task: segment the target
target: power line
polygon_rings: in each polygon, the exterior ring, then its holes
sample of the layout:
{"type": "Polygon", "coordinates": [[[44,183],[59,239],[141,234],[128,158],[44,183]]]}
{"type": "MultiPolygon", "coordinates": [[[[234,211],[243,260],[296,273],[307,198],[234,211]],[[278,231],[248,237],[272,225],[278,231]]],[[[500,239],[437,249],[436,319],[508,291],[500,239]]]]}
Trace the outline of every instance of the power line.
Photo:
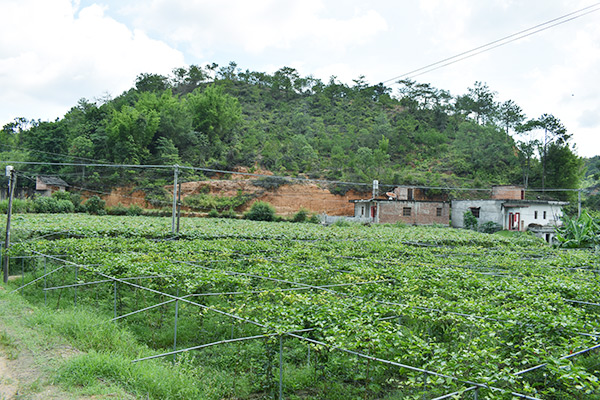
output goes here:
{"type": "Polygon", "coordinates": [[[455,55],[395,77],[382,82],[383,84],[403,78],[412,78],[444,67],[496,48],[513,42],[551,28],[558,25],[568,22],[599,10],[600,8],[590,9],[599,6],[600,2],[553,19],[524,30],[518,32],[493,41],[464,52],[455,55]]]}

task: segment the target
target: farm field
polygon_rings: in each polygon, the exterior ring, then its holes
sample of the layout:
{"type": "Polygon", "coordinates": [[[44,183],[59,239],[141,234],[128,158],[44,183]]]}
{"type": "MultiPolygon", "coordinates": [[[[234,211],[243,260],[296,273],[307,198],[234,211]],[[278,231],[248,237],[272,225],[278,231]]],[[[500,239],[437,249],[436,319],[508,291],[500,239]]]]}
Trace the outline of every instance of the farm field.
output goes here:
{"type": "MultiPolygon", "coordinates": [[[[24,276],[11,282],[28,301],[56,309],[87,310],[108,320],[116,318],[117,324],[130,332],[145,348],[128,357],[133,365],[171,365],[194,382],[194,398],[190,388],[166,396],[172,398],[243,399],[416,399],[471,398],[589,399],[600,398],[599,382],[600,360],[597,350],[600,327],[599,259],[593,251],[555,249],[528,235],[509,237],[436,227],[376,226],[330,226],[217,219],[184,219],[179,237],[172,236],[169,218],[25,214],[13,218],[11,274],[24,276]]],[[[130,385],[132,380],[121,381],[98,369],[97,379],[111,380],[140,397],[154,397],[130,385]]]]}

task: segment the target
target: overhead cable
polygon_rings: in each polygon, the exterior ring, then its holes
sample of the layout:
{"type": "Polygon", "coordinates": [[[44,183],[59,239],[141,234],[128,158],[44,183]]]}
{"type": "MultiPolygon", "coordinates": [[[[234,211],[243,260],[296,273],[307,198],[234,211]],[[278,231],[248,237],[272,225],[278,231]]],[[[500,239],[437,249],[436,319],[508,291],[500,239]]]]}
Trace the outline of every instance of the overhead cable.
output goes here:
{"type": "Polygon", "coordinates": [[[600,2],[542,23],[535,26],[504,37],[472,49],[413,70],[404,74],[391,78],[382,82],[383,84],[405,78],[410,79],[466,59],[482,53],[513,42],[570,21],[600,10],[600,2]]]}

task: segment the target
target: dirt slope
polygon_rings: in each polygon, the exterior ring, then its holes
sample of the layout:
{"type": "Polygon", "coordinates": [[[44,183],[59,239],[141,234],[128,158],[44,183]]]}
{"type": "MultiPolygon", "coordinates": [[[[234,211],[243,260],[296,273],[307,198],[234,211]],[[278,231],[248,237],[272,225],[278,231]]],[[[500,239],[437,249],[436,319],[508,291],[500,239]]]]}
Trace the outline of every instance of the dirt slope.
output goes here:
{"type": "MultiPolygon", "coordinates": [[[[226,196],[235,196],[240,192],[252,195],[252,200],[236,211],[241,212],[247,210],[254,201],[267,201],[275,207],[277,214],[285,216],[292,215],[303,207],[313,213],[321,214],[325,213],[330,216],[353,215],[354,207],[350,200],[370,197],[366,194],[362,194],[351,191],[342,196],[333,194],[326,188],[314,183],[303,183],[285,184],[273,190],[267,190],[254,184],[245,176],[238,175],[234,177],[247,179],[214,180],[190,182],[186,182],[181,185],[181,194],[183,199],[188,196],[207,192],[213,195],[226,196]]],[[[133,191],[129,188],[116,188],[104,199],[109,207],[113,207],[119,204],[126,206],[136,204],[143,207],[152,208],[144,199],[144,193],[140,191],[133,191]]],[[[172,187],[166,186],[166,190],[172,193],[172,187]]]]}

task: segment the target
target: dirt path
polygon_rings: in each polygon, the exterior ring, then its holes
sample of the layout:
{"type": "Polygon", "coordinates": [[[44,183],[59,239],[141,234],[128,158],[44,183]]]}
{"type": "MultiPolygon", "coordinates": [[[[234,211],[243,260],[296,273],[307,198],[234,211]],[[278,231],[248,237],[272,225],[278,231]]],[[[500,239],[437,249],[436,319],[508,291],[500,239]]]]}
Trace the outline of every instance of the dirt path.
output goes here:
{"type": "Polygon", "coordinates": [[[36,312],[16,298],[4,297],[4,288],[0,287],[0,400],[16,399],[21,400],[61,399],[68,400],[109,398],[105,396],[82,396],[65,390],[59,386],[52,384],[53,370],[65,360],[80,353],[67,344],[59,338],[48,338],[33,326],[29,326],[26,322],[27,315],[36,312]]]}

